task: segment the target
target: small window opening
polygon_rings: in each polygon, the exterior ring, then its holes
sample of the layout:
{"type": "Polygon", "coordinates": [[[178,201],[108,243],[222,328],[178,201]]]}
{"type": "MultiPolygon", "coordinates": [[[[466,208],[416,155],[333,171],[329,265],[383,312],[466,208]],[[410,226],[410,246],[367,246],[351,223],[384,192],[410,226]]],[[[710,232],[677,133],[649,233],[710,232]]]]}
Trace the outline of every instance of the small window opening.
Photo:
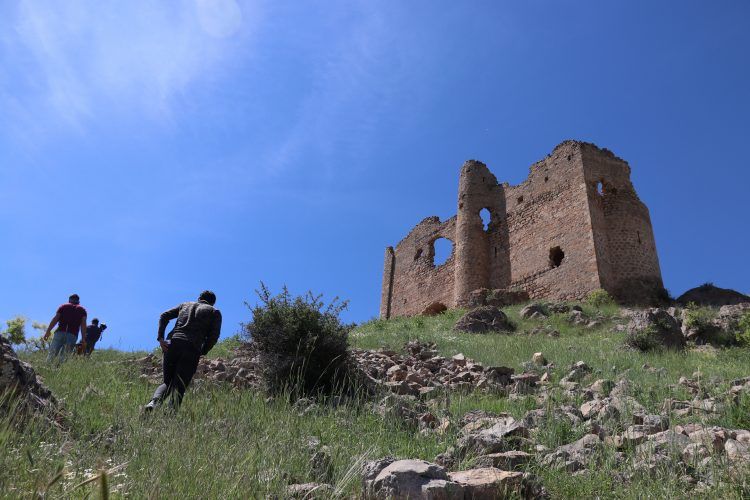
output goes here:
{"type": "Polygon", "coordinates": [[[496,258],[498,254],[497,247],[494,247],[494,257],[496,258]]]}
{"type": "Polygon", "coordinates": [[[604,186],[602,181],[598,181],[596,185],[596,191],[598,195],[602,196],[603,194],[604,186]]]}
{"type": "Polygon", "coordinates": [[[549,255],[549,259],[551,267],[556,268],[560,266],[563,260],[565,255],[561,248],[558,246],[550,249],[549,255]]]}
{"type": "Polygon", "coordinates": [[[491,214],[488,208],[483,208],[480,212],[479,214],[482,221],[484,231],[488,231],[489,225],[491,221],[491,214]]]}
{"type": "Polygon", "coordinates": [[[637,239],[639,244],[642,244],[640,232],[638,230],[637,232],[637,239]]]}
{"type": "Polygon", "coordinates": [[[568,161],[571,161],[572,156],[570,155],[568,155],[567,158],[568,161]]]}
{"type": "Polygon", "coordinates": [[[415,261],[419,259],[422,255],[423,253],[423,249],[419,248],[421,249],[418,249],[414,257],[414,259],[415,261]]]}
{"type": "Polygon", "coordinates": [[[519,204],[523,202],[524,201],[524,197],[523,196],[519,196],[517,199],[517,201],[519,204]]]}
{"type": "Polygon", "coordinates": [[[548,182],[549,179],[548,176],[545,176],[544,178],[544,182],[548,182]]]}
{"type": "Polygon", "coordinates": [[[463,202],[460,202],[459,205],[459,209],[462,209],[463,207],[463,202]]]}
{"type": "Polygon", "coordinates": [[[443,265],[451,257],[453,250],[453,242],[446,238],[439,238],[433,242],[433,265],[438,266],[443,265]]]}

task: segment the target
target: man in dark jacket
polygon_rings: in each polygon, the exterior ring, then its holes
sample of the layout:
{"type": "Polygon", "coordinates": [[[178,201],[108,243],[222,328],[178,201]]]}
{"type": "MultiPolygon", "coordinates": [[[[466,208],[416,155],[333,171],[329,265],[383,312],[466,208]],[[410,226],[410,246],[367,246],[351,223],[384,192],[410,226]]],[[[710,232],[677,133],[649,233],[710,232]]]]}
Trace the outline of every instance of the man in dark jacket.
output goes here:
{"type": "Polygon", "coordinates": [[[85,347],[83,348],[84,354],[89,355],[93,352],[95,345],[101,337],[103,332],[107,327],[106,324],[99,324],[98,318],[91,319],[91,324],[86,328],[85,343],[85,347]]]}
{"type": "Polygon", "coordinates": [[[145,411],[151,411],[165,399],[170,398],[171,405],[176,410],[180,404],[187,387],[196,371],[200,356],[207,354],[219,339],[222,319],[220,311],[213,307],[217,298],[212,291],[205,291],[200,294],[198,302],[186,302],[164,312],[160,317],[157,339],[163,352],[163,384],[157,388],[150,402],[144,407],[145,411]],[[170,320],[177,319],[174,329],[164,338],[166,327],[170,320]]]}

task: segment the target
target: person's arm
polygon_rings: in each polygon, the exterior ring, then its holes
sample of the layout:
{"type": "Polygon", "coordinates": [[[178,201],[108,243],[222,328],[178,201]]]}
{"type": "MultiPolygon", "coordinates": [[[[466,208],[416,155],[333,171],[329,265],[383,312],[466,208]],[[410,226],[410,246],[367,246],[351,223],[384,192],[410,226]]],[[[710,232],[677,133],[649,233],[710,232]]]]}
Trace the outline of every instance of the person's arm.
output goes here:
{"type": "Polygon", "coordinates": [[[60,316],[59,312],[55,314],[55,315],[49,324],[45,333],[42,340],[46,340],[50,335],[52,330],[57,324],[60,318],[60,316]]]}
{"type": "Polygon", "coordinates": [[[221,312],[217,309],[214,313],[214,317],[212,322],[211,329],[202,349],[202,354],[205,355],[212,349],[217,342],[220,336],[220,332],[222,320],[221,312]]]}
{"type": "Polygon", "coordinates": [[[87,321],[87,317],[88,316],[84,315],[81,321],[81,327],[80,325],[81,332],[82,342],[82,346],[85,350],[87,343],[86,343],[87,321]]]}
{"type": "Polygon", "coordinates": [[[177,318],[179,316],[179,312],[182,305],[179,305],[175,307],[164,312],[160,316],[159,323],[159,327],[157,335],[157,340],[161,347],[162,351],[166,351],[168,348],[168,343],[164,340],[164,336],[166,328],[170,320],[177,318]]]}
{"type": "Polygon", "coordinates": [[[164,340],[165,331],[169,321],[178,317],[181,306],[181,304],[164,312],[160,315],[158,331],[157,336],[157,340],[160,341],[164,340]]]}

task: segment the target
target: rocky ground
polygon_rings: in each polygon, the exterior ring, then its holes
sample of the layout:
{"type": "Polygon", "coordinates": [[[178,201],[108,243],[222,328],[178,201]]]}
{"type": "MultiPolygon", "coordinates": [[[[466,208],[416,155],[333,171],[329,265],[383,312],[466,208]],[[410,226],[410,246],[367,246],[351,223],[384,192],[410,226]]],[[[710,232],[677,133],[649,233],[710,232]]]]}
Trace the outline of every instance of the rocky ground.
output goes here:
{"type": "MultiPolygon", "coordinates": [[[[447,441],[442,451],[432,456],[374,456],[350,466],[360,478],[362,495],[367,498],[548,498],[547,470],[584,479],[605,468],[619,484],[627,485],[666,474],[678,479],[684,490],[698,496],[708,495],[729,481],[745,484],[750,476],[750,428],[717,424],[727,415],[746,409],[750,394],[750,376],[731,379],[707,377],[699,371],[670,383],[657,405],[643,399],[643,389],[635,390],[630,369],[605,371],[592,367],[590,358],[560,363],[561,351],[539,351],[511,367],[482,363],[460,352],[448,355],[434,342],[412,339],[399,348],[350,348],[351,365],[371,398],[370,409],[380,418],[414,431],[413,440],[440,438],[447,441]],[[478,409],[456,413],[452,400],[464,396],[524,405],[523,413],[478,409]],[[549,439],[549,432],[565,428],[569,440],[549,439]]],[[[736,329],[742,316],[750,310],[750,302],[716,308],[710,319],[695,324],[686,309],[621,309],[613,317],[570,304],[531,303],[519,309],[513,319],[495,306],[479,306],[455,321],[450,336],[484,338],[494,335],[549,339],[546,346],[561,339],[560,330],[571,326],[584,343],[586,332],[608,331],[621,336],[623,353],[654,352],[654,364],[643,363],[638,370],[666,380],[667,370],[658,364],[660,350],[711,353],[713,341],[736,329]]],[[[252,345],[242,345],[223,358],[201,359],[195,385],[229,386],[233,391],[260,390],[262,378],[252,345]]],[[[59,413],[59,404],[28,364],[20,361],[3,338],[0,390],[15,389],[25,409],[47,415],[59,413]]],[[[342,494],[334,479],[334,449],[315,436],[306,437],[312,482],[289,481],[286,496],[296,498],[328,498],[342,494]]],[[[151,354],[135,360],[141,379],[151,385],[160,382],[160,356],[151,354]]],[[[299,416],[305,419],[319,411],[314,400],[299,400],[291,408],[299,416]]],[[[133,359],[124,363],[131,370],[133,359]]]]}
{"type": "MultiPolygon", "coordinates": [[[[612,462],[623,483],[668,468],[697,493],[710,490],[720,479],[714,474],[718,467],[738,475],[750,465],[750,430],[705,425],[698,422],[721,414],[750,394],[750,377],[732,380],[724,394],[708,396],[700,373],[679,379],[678,385],[693,395],[692,399],[664,399],[660,413],[651,413],[632,395],[628,378],[610,379],[597,377],[583,359],[567,367],[558,367],[540,351],[523,364],[521,373],[507,366],[484,366],[462,354],[441,356],[436,345],[415,340],[406,343],[401,352],[390,349],[351,349],[351,360],[367,387],[376,394],[386,394],[374,408],[384,417],[395,417],[425,435],[458,429],[457,442],[431,461],[388,457],[365,463],[362,470],[363,491],[370,498],[497,498],[508,495],[543,499],[547,494],[539,479],[526,471],[531,463],[572,475],[585,475],[606,461],[612,462]],[[538,404],[519,419],[505,413],[474,411],[456,418],[441,412],[441,401],[454,393],[480,392],[510,398],[532,395],[538,404]],[[582,437],[551,450],[534,438],[551,419],[585,431],[582,437]],[[696,416],[697,423],[672,425],[672,417],[696,416]],[[454,471],[455,463],[466,463],[466,456],[475,467],[454,471]],[[552,374],[561,370],[564,374],[555,385],[550,382],[552,374]]],[[[635,349],[648,348],[684,349],[686,345],[702,339],[702,333],[683,325],[683,311],[672,309],[623,310],[613,328],[627,333],[626,343],[635,349]],[[648,333],[649,346],[631,340],[648,333]]],[[[202,360],[196,377],[245,387],[258,385],[260,379],[251,348],[243,347],[230,359],[202,360]]],[[[516,328],[500,308],[483,305],[466,313],[453,327],[457,332],[479,334],[512,334],[516,328]]],[[[588,330],[599,326],[603,318],[587,316],[579,306],[540,303],[527,305],[518,312],[523,319],[542,320],[553,314],[565,315],[569,323],[588,330]]],[[[740,316],[750,308],[750,303],[721,307],[710,327],[723,330],[734,328],[740,316]]],[[[314,482],[289,486],[291,496],[322,497],[333,490],[331,485],[314,482]]],[[[139,360],[145,377],[158,378],[159,370],[156,357],[150,356],[139,360]]],[[[541,327],[528,333],[545,333],[555,337],[554,331],[541,327]]],[[[642,370],[659,370],[644,364],[642,370]]],[[[303,412],[308,402],[298,404],[303,412]]]]}

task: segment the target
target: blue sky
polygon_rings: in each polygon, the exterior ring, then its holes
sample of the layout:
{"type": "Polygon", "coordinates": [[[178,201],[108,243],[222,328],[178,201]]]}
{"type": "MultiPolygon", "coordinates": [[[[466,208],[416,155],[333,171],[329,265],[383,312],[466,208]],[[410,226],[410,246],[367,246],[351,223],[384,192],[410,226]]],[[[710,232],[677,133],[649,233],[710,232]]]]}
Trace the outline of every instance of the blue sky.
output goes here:
{"type": "Polygon", "coordinates": [[[237,331],[260,280],[277,290],[284,283],[295,293],[311,290],[351,300],[347,321],[364,321],[378,315],[383,253],[425,216],[455,214],[458,169],[467,158],[483,160],[501,180],[520,183],[531,165],[567,137],[594,142],[629,161],[637,191],[650,208],[665,284],[675,295],[706,281],[750,293],[748,210],[750,121],[750,3],[743,1],[523,1],[360,1],[290,2],[215,0],[164,2],[38,1],[0,3],[0,320],[19,314],[45,323],[73,290],[91,313],[111,325],[102,344],[127,349],[152,347],[160,311],[213,288],[225,318],[224,337],[237,331]]]}

